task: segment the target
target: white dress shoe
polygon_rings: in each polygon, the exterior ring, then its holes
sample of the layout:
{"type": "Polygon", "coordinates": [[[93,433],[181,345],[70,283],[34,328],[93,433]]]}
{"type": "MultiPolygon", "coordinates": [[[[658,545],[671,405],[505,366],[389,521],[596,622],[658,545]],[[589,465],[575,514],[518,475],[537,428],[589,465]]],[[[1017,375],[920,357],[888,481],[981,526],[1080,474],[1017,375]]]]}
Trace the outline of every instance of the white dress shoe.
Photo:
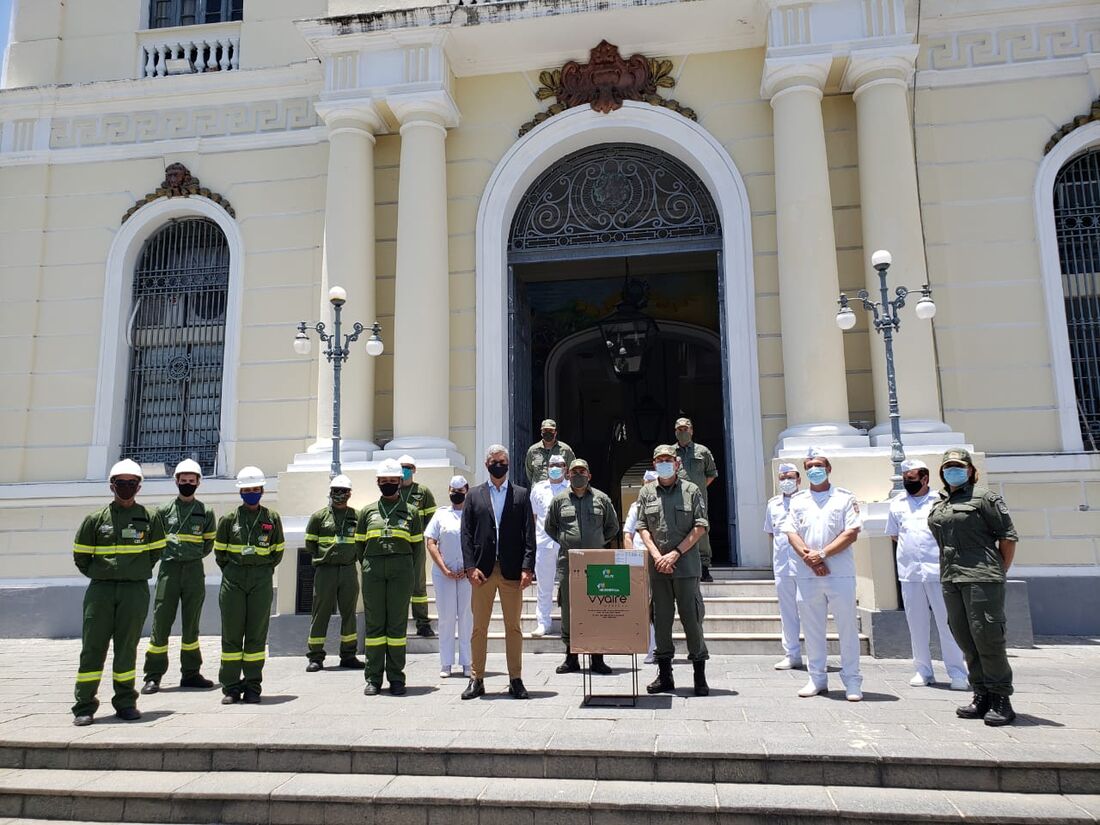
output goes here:
{"type": "Polygon", "coordinates": [[[451,672],[449,668],[445,669],[441,669],[439,674],[440,678],[450,678],[451,672]]]}
{"type": "Polygon", "coordinates": [[[846,690],[846,699],[850,702],[860,702],[863,698],[863,694],[861,688],[850,688],[846,690]]]}
{"type": "Polygon", "coordinates": [[[971,688],[968,678],[963,677],[961,678],[953,678],[950,682],[950,689],[957,691],[969,691],[971,688]]]}
{"type": "Polygon", "coordinates": [[[815,696],[826,693],[828,689],[827,686],[818,686],[811,680],[806,683],[798,692],[798,697],[806,698],[815,696]]]}
{"type": "Polygon", "coordinates": [[[531,632],[532,637],[541,637],[545,636],[547,632],[547,629],[544,625],[540,624],[531,632]]]}
{"type": "Polygon", "coordinates": [[[798,669],[802,667],[802,659],[793,659],[789,657],[785,657],[773,666],[775,670],[783,671],[785,670],[798,669]]]}
{"type": "Polygon", "coordinates": [[[909,686],[920,687],[930,685],[931,680],[919,673],[915,673],[909,681],[909,686]]]}

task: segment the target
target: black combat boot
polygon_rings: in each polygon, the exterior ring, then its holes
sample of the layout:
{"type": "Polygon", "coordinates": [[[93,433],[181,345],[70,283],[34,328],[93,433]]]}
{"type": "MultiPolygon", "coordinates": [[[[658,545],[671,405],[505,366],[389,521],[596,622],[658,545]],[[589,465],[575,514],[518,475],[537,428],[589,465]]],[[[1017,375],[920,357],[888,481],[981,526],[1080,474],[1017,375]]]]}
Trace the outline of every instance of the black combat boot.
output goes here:
{"type": "Polygon", "coordinates": [[[648,694],[655,694],[665,692],[672,692],[675,688],[672,672],[672,663],[671,659],[663,659],[657,661],[658,669],[658,675],[656,679],[648,685],[646,689],[648,694]]]}
{"type": "Polygon", "coordinates": [[[703,565],[701,574],[700,581],[706,583],[712,583],[714,580],[710,572],[710,569],[708,565],[703,565]]]}
{"type": "Polygon", "coordinates": [[[590,672],[601,675],[610,675],[612,672],[612,668],[605,663],[604,658],[602,654],[595,654],[591,655],[590,672]]]}
{"type": "Polygon", "coordinates": [[[706,680],[705,670],[706,660],[701,660],[693,662],[694,670],[694,692],[696,696],[705,696],[709,695],[709,686],[706,680]]]}
{"type": "Polygon", "coordinates": [[[990,698],[991,702],[990,708],[984,716],[984,723],[988,726],[1004,726],[1012,723],[1017,716],[1012,707],[1009,696],[997,694],[993,694],[990,698]]]}
{"type": "Polygon", "coordinates": [[[563,662],[556,668],[555,673],[562,674],[580,671],[580,666],[578,656],[570,652],[566,656],[563,662]]]}
{"type": "Polygon", "coordinates": [[[972,702],[967,706],[956,708],[956,717],[966,719],[979,719],[984,717],[989,712],[992,702],[992,696],[986,692],[976,689],[974,692],[972,702]]]}

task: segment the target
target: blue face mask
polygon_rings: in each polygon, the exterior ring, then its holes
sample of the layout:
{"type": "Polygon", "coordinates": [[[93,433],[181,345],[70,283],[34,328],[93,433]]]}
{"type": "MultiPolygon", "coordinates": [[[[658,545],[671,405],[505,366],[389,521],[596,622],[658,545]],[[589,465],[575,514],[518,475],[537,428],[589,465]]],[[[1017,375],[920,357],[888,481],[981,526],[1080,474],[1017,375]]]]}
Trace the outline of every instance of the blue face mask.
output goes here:
{"type": "Polygon", "coordinates": [[[828,477],[828,472],[826,468],[818,466],[814,466],[806,471],[806,476],[811,483],[817,485],[825,482],[828,477]]]}
{"type": "Polygon", "coordinates": [[[251,505],[255,505],[259,503],[263,495],[262,490],[257,492],[242,492],[240,495],[245,504],[251,505]]]}
{"type": "Polygon", "coordinates": [[[402,467],[402,474],[403,480],[408,481],[412,480],[414,473],[414,469],[407,467],[402,467]]]}
{"type": "Polygon", "coordinates": [[[564,476],[564,468],[560,467],[551,467],[548,471],[548,476],[551,481],[556,482],[560,482],[564,476]]]}
{"type": "Polygon", "coordinates": [[[655,469],[660,479],[671,479],[675,474],[675,464],[672,462],[659,462],[655,464],[655,469]]]}
{"type": "Polygon", "coordinates": [[[943,469],[943,476],[947,484],[952,487],[959,487],[965,485],[969,480],[969,469],[964,467],[951,466],[943,469]]]}

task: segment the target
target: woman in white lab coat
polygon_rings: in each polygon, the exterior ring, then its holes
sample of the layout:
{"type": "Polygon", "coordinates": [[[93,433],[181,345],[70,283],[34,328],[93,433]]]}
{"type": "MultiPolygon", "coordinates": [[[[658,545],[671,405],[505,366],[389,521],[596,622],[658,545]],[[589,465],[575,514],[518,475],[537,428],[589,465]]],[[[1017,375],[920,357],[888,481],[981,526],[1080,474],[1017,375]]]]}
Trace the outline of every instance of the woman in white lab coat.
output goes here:
{"type": "Polygon", "coordinates": [[[469,484],[463,476],[457,475],[450,480],[449,487],[450,506],[439,507],[424,531],[427,549],[433,561],[432,576],[437,608],[440,646],[440,677],[450,677],[455,657],[455,642],[457,630],[459,664],[465,677],[470,675],[472,618],[471,603],[471,585],[466,577],[461,546],[461,519],[469,484]]]}

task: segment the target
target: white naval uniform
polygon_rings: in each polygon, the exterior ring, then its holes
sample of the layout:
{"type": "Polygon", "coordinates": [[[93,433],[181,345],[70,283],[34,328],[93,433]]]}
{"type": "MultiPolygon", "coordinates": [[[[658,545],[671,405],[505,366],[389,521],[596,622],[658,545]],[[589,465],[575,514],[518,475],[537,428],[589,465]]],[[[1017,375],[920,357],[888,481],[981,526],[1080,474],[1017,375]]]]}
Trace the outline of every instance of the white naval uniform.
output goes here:
{"type": "MultiPolygon", "coordinates": [[[[801,562],[796,575],[801,620],[807,656],[807,669],[813,684],[822,690],[828,683],[826,628],[828,615],[832,612],[838,633],[841,656],[841,680],[847,690],[860,691],[862,683],[859,661],[860,648],[856,607],[856,571],[853,551],[851,545],[840,553],[830,556],[825,562],[829,572],[827,576],[817,576],[807,564],[801,562]]],[[[846,489],[831,485],[826,491],[804,490],[792,496],[787,517],[784,523],[785,532],[797,533],[810,551],[821,550],[847,529],[860,529],[862,523],[854,495],[846,489]]]]}
{"type": "MultiPolygon", "coordinates": [[[[623,527],[623,532],[632,536],[632,546],[635,551],[641,551],[644,555],[647,551],[644,541],[637,532],[638,510],[638,503],[635,499],[629,509],[623,527]]],[[[655,631],[651,615],[649,626],[649,641],[647,657],[653,657],[655,650],[655,631]]]]}
{"type": "Polygon", "coordinates": [[[896,562],[907,622],[910,630],[914,670],[930,682],[934,677],[929,645],[932,615],[936,622],[944,665],[950,680],[967,680],[965,659],[948,626],[946,608],[940,579],[939,548],[927,525],[928,516],[940,495],[930,490],[925,496],[915,497],[902,492],[891,500],[885,533],[897,540],[896,562]]]}
{"type": "MultiPolygon", "coordinates": [[[[465,669],[471,666],[471,637],[473,621],[471,603],[471,582],[465,578],[456,580],[446,577],[437,565],[432,563],[432,575],[437,607],[441,670],[449,670],[454,665],[456,628],[457,632],[460,666],[465,669]]],[[[452,572],[464,570],[464,565],[461,544],[461,512],[448,505],[437,508],[424,532],[425,538],[430,538],[438,542],[439,552],[447,566],[452,572]]]]}
{"type": "Polygon", "coordinates": [[[773,570],[780,611],[783,645],[786,656],[793,664],[802,660],[800,635],[801,631],[797,603],[797,578],[799,567],[807,567],[791,545],[786,534],[781,528],[786,519],[791,497],[780,494],[768,500],[763,530],[772,536],[773,570]]]}
{"type": "Polygon", "coordinates": [[[536,615],[537,623],[542,626],[549,632],[551,628],[551,614],[559,548],[559,544],[545,534],[544,525],[550,503],[557,494],[569,489],[569,482],[564,477],[560,483],[553,483],[547,479],[533,485],[530,494],[531,506],[535,519],[536,541],[536,556],[535,569],[537,598],[536,615]]]}

